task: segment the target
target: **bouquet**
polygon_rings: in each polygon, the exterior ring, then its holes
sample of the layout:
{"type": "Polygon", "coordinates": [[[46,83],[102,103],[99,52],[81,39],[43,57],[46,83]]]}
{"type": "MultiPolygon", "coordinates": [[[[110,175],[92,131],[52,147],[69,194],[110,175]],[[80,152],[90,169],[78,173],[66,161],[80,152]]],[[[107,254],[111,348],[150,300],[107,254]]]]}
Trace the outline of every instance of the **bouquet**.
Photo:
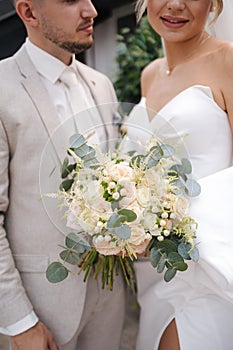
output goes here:
{"type": "Polygon", "coordinates": [[[103,288],[113,289],[114,277],[121,270],[128,285],[136,292],[136,278],[133,263],[140,255],[149,256],[152,265],[160,273],[164,272],[164,280],[168,282],[174,277],[177,271],[185,271],[188,267],[186,260],[198,261],[198,250],[194,242],[196,235],[197,224],[192,217],[187,216],[188,204],[188,198],[200,194],[200,188],[199,184],[188,177],[192,170],[190,162],[186,159],[177,160],[175,156],[175,149],[169,145],[163,144],[152,137],[148,143],[142,155],[135,152],[123,153],[120,146],[113,152],[103,154],[97,146],[89,146],[83,135],[75,134],[70,139],[70,146],[61,168],[62,183],[58,192],[52,196],[58,199],[60,207],[66,208],[65,214],[68,227],[74,230],[67,235],[65,245],[60,254],[61,262],[52,262],[48,267],[46,274],[48,280],[53,283],[59,282],[65,279],[70,272],[67,263],[79,266],[79,272],[84,271],[84,282],[90,275],[92,270],[95,278],[101,273],[103,288]]]}

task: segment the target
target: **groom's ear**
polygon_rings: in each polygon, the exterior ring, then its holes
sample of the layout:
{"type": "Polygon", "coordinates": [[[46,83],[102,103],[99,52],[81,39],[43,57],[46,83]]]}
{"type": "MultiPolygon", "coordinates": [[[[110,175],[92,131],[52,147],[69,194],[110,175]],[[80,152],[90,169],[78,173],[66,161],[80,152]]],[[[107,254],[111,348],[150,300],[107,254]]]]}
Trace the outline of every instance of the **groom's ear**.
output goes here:
{"type": "Polygon", "coordinates": [[[30,0],[18,0],[16,3],[16,11],[18,15],[21,19],[26,27],[26,28],[33,27],[37,27],[39,22],[37,17],[35,8],[34,7],[34,2],[30,0]]]}

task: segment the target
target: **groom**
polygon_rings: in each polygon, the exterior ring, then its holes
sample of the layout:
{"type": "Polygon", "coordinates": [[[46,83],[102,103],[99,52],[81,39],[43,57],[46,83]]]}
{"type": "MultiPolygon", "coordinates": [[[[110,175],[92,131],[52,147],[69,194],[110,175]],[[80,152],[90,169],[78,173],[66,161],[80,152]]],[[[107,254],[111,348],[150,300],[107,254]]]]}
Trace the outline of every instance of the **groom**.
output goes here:
{"type": "MultiPolygon", "coordinates": [[[[58,257],[58,244],[64,244],[64,236],[50,220],[40,200],[39,177],[40,162],[43,150],[49,138],[62,121],[78,111],[73,109],[75,104],[74,97],[62,77],[67,68],[73,72],[77,83],[77,97],[80,103],[80,109],[116,102],[115,94],[109,80],[101,74],[75,60],[74,55],[90,47],[92,43],[93,21],[97,14],[91,0],[66,1],[60,0],[15,0],[14,5],[27,30],[28,37],[25,43],[13,57],[0,62],[0,237],[0,333],[11,336],[13,350],[55,350],[59,349],[66,350],[100,350],[104,349],[119,350],[122,331],[125,299],[125,293],[122,276],[116,279],[113,292],[102,290],[99,282],[90,278],[87,284],[82,282],[83,276],[72,275],[65,281],[57,285],[52,285],[46,280],[45,271],[50,261],[58,257]]],[[[117,127],[112,124],[113,107],[106,107],[105,120],[100,113],[92,123],[104,126],[96,130],[97,137],[109,145],[117,136],[117,127]]]]}

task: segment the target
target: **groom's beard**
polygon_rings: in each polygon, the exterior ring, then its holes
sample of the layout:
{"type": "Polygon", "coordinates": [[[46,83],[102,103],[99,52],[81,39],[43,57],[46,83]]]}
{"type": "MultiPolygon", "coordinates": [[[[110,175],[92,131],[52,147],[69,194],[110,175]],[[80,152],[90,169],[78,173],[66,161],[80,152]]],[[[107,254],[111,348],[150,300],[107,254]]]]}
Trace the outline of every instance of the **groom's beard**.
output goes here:
{"type": "Polygon", "coordinates": [[[73,54],[78,54],[88,49],[92,46],[93,42],[93,38],[92,35],[87,36],[84,42],[84,39],[79,41],[71,41],[67,39],[71,36],[65,32],[62,28],[49,25],[49,22],[45,19],[47,18],[42,17],[41,20],[42,30],[43,36],[57,46],[73,54]]]}

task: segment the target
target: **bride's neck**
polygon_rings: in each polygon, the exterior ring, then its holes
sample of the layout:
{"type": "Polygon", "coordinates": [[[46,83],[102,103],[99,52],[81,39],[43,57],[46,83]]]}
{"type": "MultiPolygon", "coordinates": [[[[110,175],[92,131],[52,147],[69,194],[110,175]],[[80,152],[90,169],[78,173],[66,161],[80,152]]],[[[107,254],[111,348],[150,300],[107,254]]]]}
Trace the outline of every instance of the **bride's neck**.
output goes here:
{"type": "Polygon", "coordinates": [[[204,32],[199,35],[199,36],[183,42],[170,42],[164,41],[165,52],[165,56],[167,67],[166,66],[167,71],[167,75],[170,75],[177,66],[188,61],[198,57],[200,55],[202,55],[202,51],[205,45],[208,41],[210,37],[209,33],[204,32]]]}

